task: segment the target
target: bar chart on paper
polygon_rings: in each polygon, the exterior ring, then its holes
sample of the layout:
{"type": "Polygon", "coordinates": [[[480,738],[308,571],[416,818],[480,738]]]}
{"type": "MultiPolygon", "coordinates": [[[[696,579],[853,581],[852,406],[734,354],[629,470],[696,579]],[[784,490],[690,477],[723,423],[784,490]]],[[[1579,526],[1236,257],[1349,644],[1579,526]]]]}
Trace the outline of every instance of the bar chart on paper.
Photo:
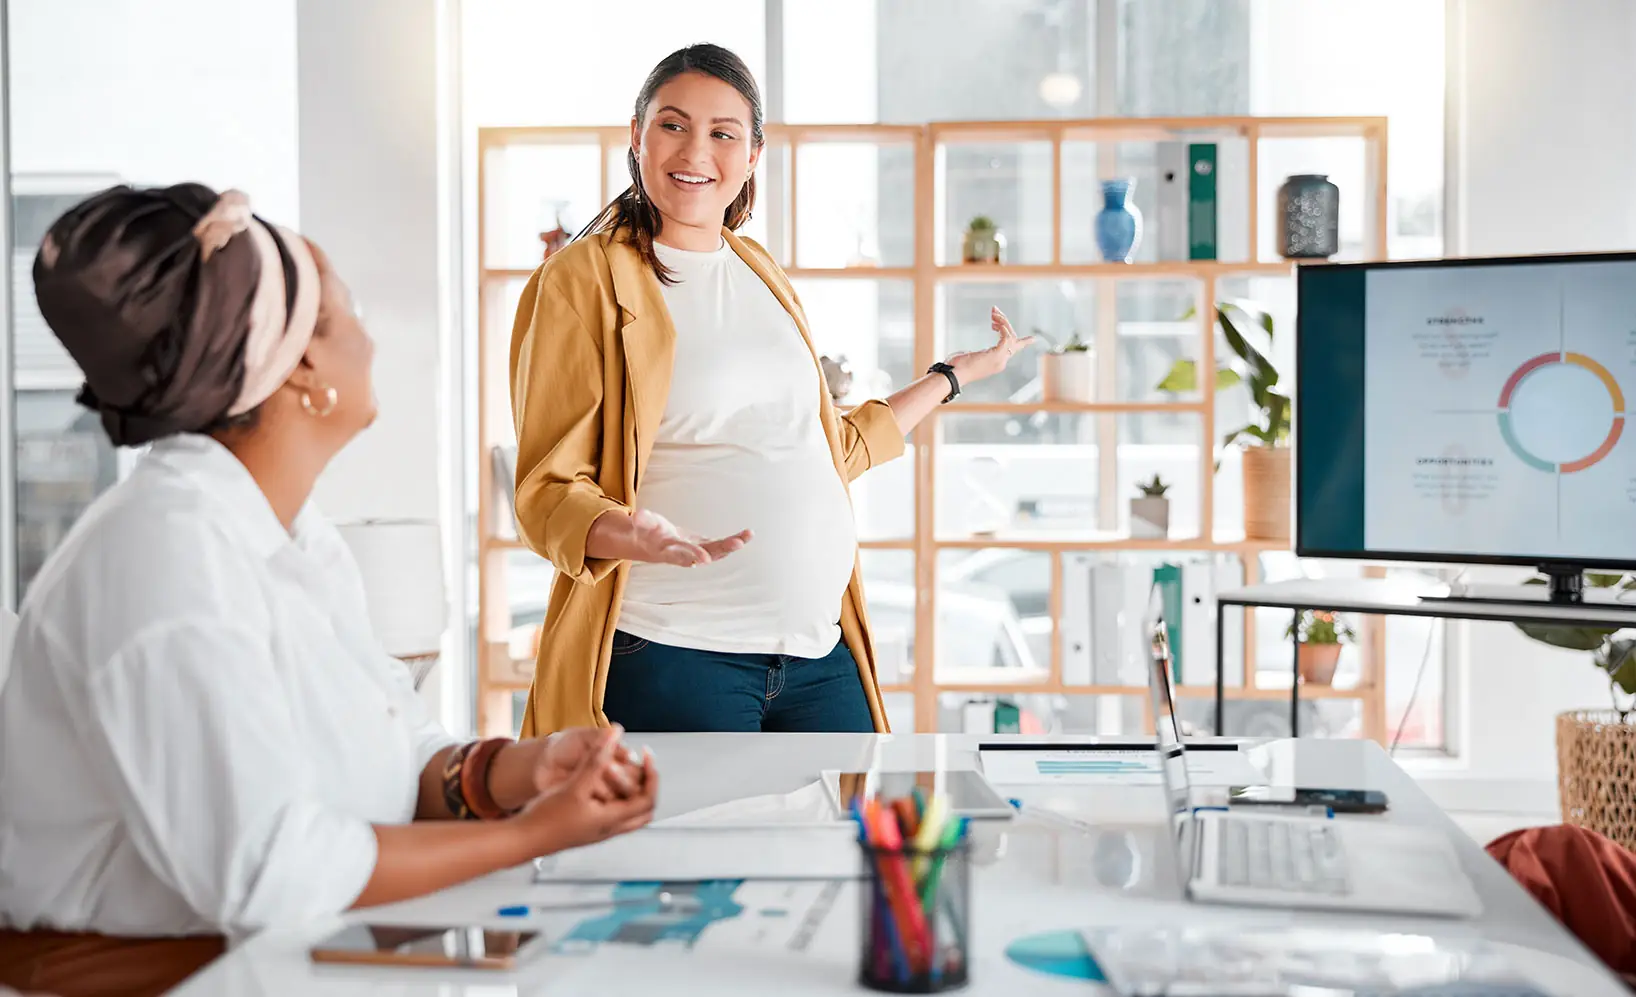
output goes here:
{"type": "Polygon", "coordinates": [[[1042,758],[1034,761],[1035,773],[1040,776],[1145,775],[1158,776],[1158,767],[1150,760],[1125,757],[1075,757],[1071,758],[1042,758]]]}
{"type": "MultiPolygon", "coordinates": [[[[1162,781],[1157,755],[1151,746],[1136,749],[1060,748],[980,750],[980,758],[985,776],[996,785],[1095,784],[1158,785],[1162,781]]],[[[1186,758],[1190,777],[1196,784],[1222,786],[1257,784],[1263,780],[1262,774],[1239,750],[1188,751],[1186,758]]]]}

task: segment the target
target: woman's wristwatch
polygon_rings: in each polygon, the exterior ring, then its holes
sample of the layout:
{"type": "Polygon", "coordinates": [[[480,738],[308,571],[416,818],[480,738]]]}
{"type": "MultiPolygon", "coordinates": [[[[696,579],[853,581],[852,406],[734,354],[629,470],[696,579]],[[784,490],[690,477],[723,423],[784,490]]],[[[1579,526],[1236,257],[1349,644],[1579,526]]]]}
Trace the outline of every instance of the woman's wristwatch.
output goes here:
{"type": "Polygon", "coordinates": [[[927,369],[927,374],[940,373],[946,377],[950,385],[950,393],[942,400],[941,404],[946,404],[952,401],[960,394],[961,388],[959,381],[952,366],[945,362],[936,362],[927,369]]]}

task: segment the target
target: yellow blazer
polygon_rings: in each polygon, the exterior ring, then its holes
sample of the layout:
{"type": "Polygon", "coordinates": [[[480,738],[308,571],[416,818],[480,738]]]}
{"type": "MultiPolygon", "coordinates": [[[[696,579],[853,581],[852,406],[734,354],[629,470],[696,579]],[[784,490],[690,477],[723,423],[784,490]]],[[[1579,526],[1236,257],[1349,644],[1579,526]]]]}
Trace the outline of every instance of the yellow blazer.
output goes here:
{"type": "MultiPolygon", "coordinates": [[[[629,562],[586,558],[586,535],[594,520],[609,509],[629,514],[666,406],[674,358],[675,331],[658,280],[634,248],[622,239],[601,233],[572,242],[533,273],[522,293],[513,329],[510,363],[514,423],[519,443],[515,502],[520,536],[529,548],[548,559],[559,572],[549,600],[522,735],[535,736],[578,725],[608,725],[602,706],[612,644],[629,562]]],[[[819,394],[821,418],[838,475],[848,483],[870,467],[903,454],[904,437],[889,406],[875,399],[842,414],[834,408],[814,351],[812,389],[819,394]]],[[[876,731],[889,730],[879,690],[857,559],[840,608],[840,628],[858,666],[876,731]]],[[[757,273],[792,316],[811,352],[811,339],[803,309],[785,274],[761,246],[723,229],[725,242],[757,273]]]]}

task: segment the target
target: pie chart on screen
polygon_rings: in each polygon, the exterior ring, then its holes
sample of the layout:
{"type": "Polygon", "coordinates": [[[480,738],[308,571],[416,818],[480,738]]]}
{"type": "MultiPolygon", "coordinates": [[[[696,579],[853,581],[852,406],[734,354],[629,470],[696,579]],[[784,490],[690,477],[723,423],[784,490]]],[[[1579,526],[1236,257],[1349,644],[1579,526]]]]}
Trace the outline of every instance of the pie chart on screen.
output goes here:
{"type": "Polygon", "coordinates": [[[1625,402],[1620,385],[1603,365],[1582,353],[1552,351],[1535,356],[1518,366],[1505,381],[1499,396],[1497,417],[1501,435],[1512,454],[1526,465],[1547,473],[1570,474],[1591,468],[1608,456],[1620,439],[1625,425],[1625,402]]]}

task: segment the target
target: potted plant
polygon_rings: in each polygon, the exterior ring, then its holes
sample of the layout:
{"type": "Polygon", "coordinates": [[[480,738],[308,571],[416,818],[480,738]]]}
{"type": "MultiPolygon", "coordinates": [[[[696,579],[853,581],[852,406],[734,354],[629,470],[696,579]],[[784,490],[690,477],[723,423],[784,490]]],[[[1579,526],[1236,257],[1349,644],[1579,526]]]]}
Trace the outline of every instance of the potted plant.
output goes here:
{"type": "Polygon", "coordinates": [[[1156,473],[1150,481],[1138,483],[1139,496],[1130,499],[1130,534],[1132,538],[1161,539],[1168,537],[1169,517],[1169,499],[1165,496],[1170,486],[1156,473]]]}
{"type": "MultiPolygon", "coordinates": [[[[1290,398],[1279,385],[1279,374],[1269,359],[1274,325],[1271,315],[1253,304],[1245,301],[1227,301],[1216,304],[1216,317],[1233,356],[1215,371],[1216,391],[1242,384],[1248,389],[1254,412],[1253,421],[1224,435],[1222,446],[1243,445],[1243,479],[1246,539],[1287,543],[1290,538],[1290,466],[1289,439],[1291,420],[1290,398]]],[[[1159,390],[1174,393],[1200,390],[1196,360],[1179,359],[1157,386],[1159,390]]]]}
{"type": "MultiPolygon", "coordinates": [[[[1627,847],[1636,847],[1636,822],[1631,821],[1631,805],[1636,792],[1636,730],[1630,719],[1636,707],[1636,640],[1623,630],[1602,627],[1520,623],[1514,625],[1529,638],[1556,648],[1588,653],[1592,664],[1608,676],[1611,709],[1570,711],[1557,715],[1557,736],[1559,799],[1562,822],[1592,829],[1627,847]]],[[[1601,588],[1617,587],[1624,592],[1636,588],[1636,576],[1586,572],[1586,585],[1601,588]]],[[[1545,584],[1544,578],[1532,578],[1527,584],[1545,584]]]]}
{"type": "Polygon", "coordinates": [[[1070,334],[1070,338],[1061,344],[1038,328],[1033,328],[1033,333],[1052,348],[1041,356],[1042,399],[1048,402],[1073,402],[1088,403],[1095,400],[1096,375],[1094,355],[1090,344],[1081,339],[1076,331],[1070,334]]]}
{"type": "Polygon", "coordinates": [[[1303,610],[1298,613],[1286,630],[1285,635],[1298,640],[1297,664],[1301,682],[1310,685],[1326,686],[1331,684],[1337,667],[1343,640],[1355,640],[1356,635],[1349,623],[1336,612],[1328,610],[1303,610]]]}
{"type": "Polygon", "coordinates": [[[969,222],[963,237],[962,250],[962,259],[964,263],[1002,263],[1006,246],[1006,238],[993,220],[986,216],[978,215],[969,222]]]}

